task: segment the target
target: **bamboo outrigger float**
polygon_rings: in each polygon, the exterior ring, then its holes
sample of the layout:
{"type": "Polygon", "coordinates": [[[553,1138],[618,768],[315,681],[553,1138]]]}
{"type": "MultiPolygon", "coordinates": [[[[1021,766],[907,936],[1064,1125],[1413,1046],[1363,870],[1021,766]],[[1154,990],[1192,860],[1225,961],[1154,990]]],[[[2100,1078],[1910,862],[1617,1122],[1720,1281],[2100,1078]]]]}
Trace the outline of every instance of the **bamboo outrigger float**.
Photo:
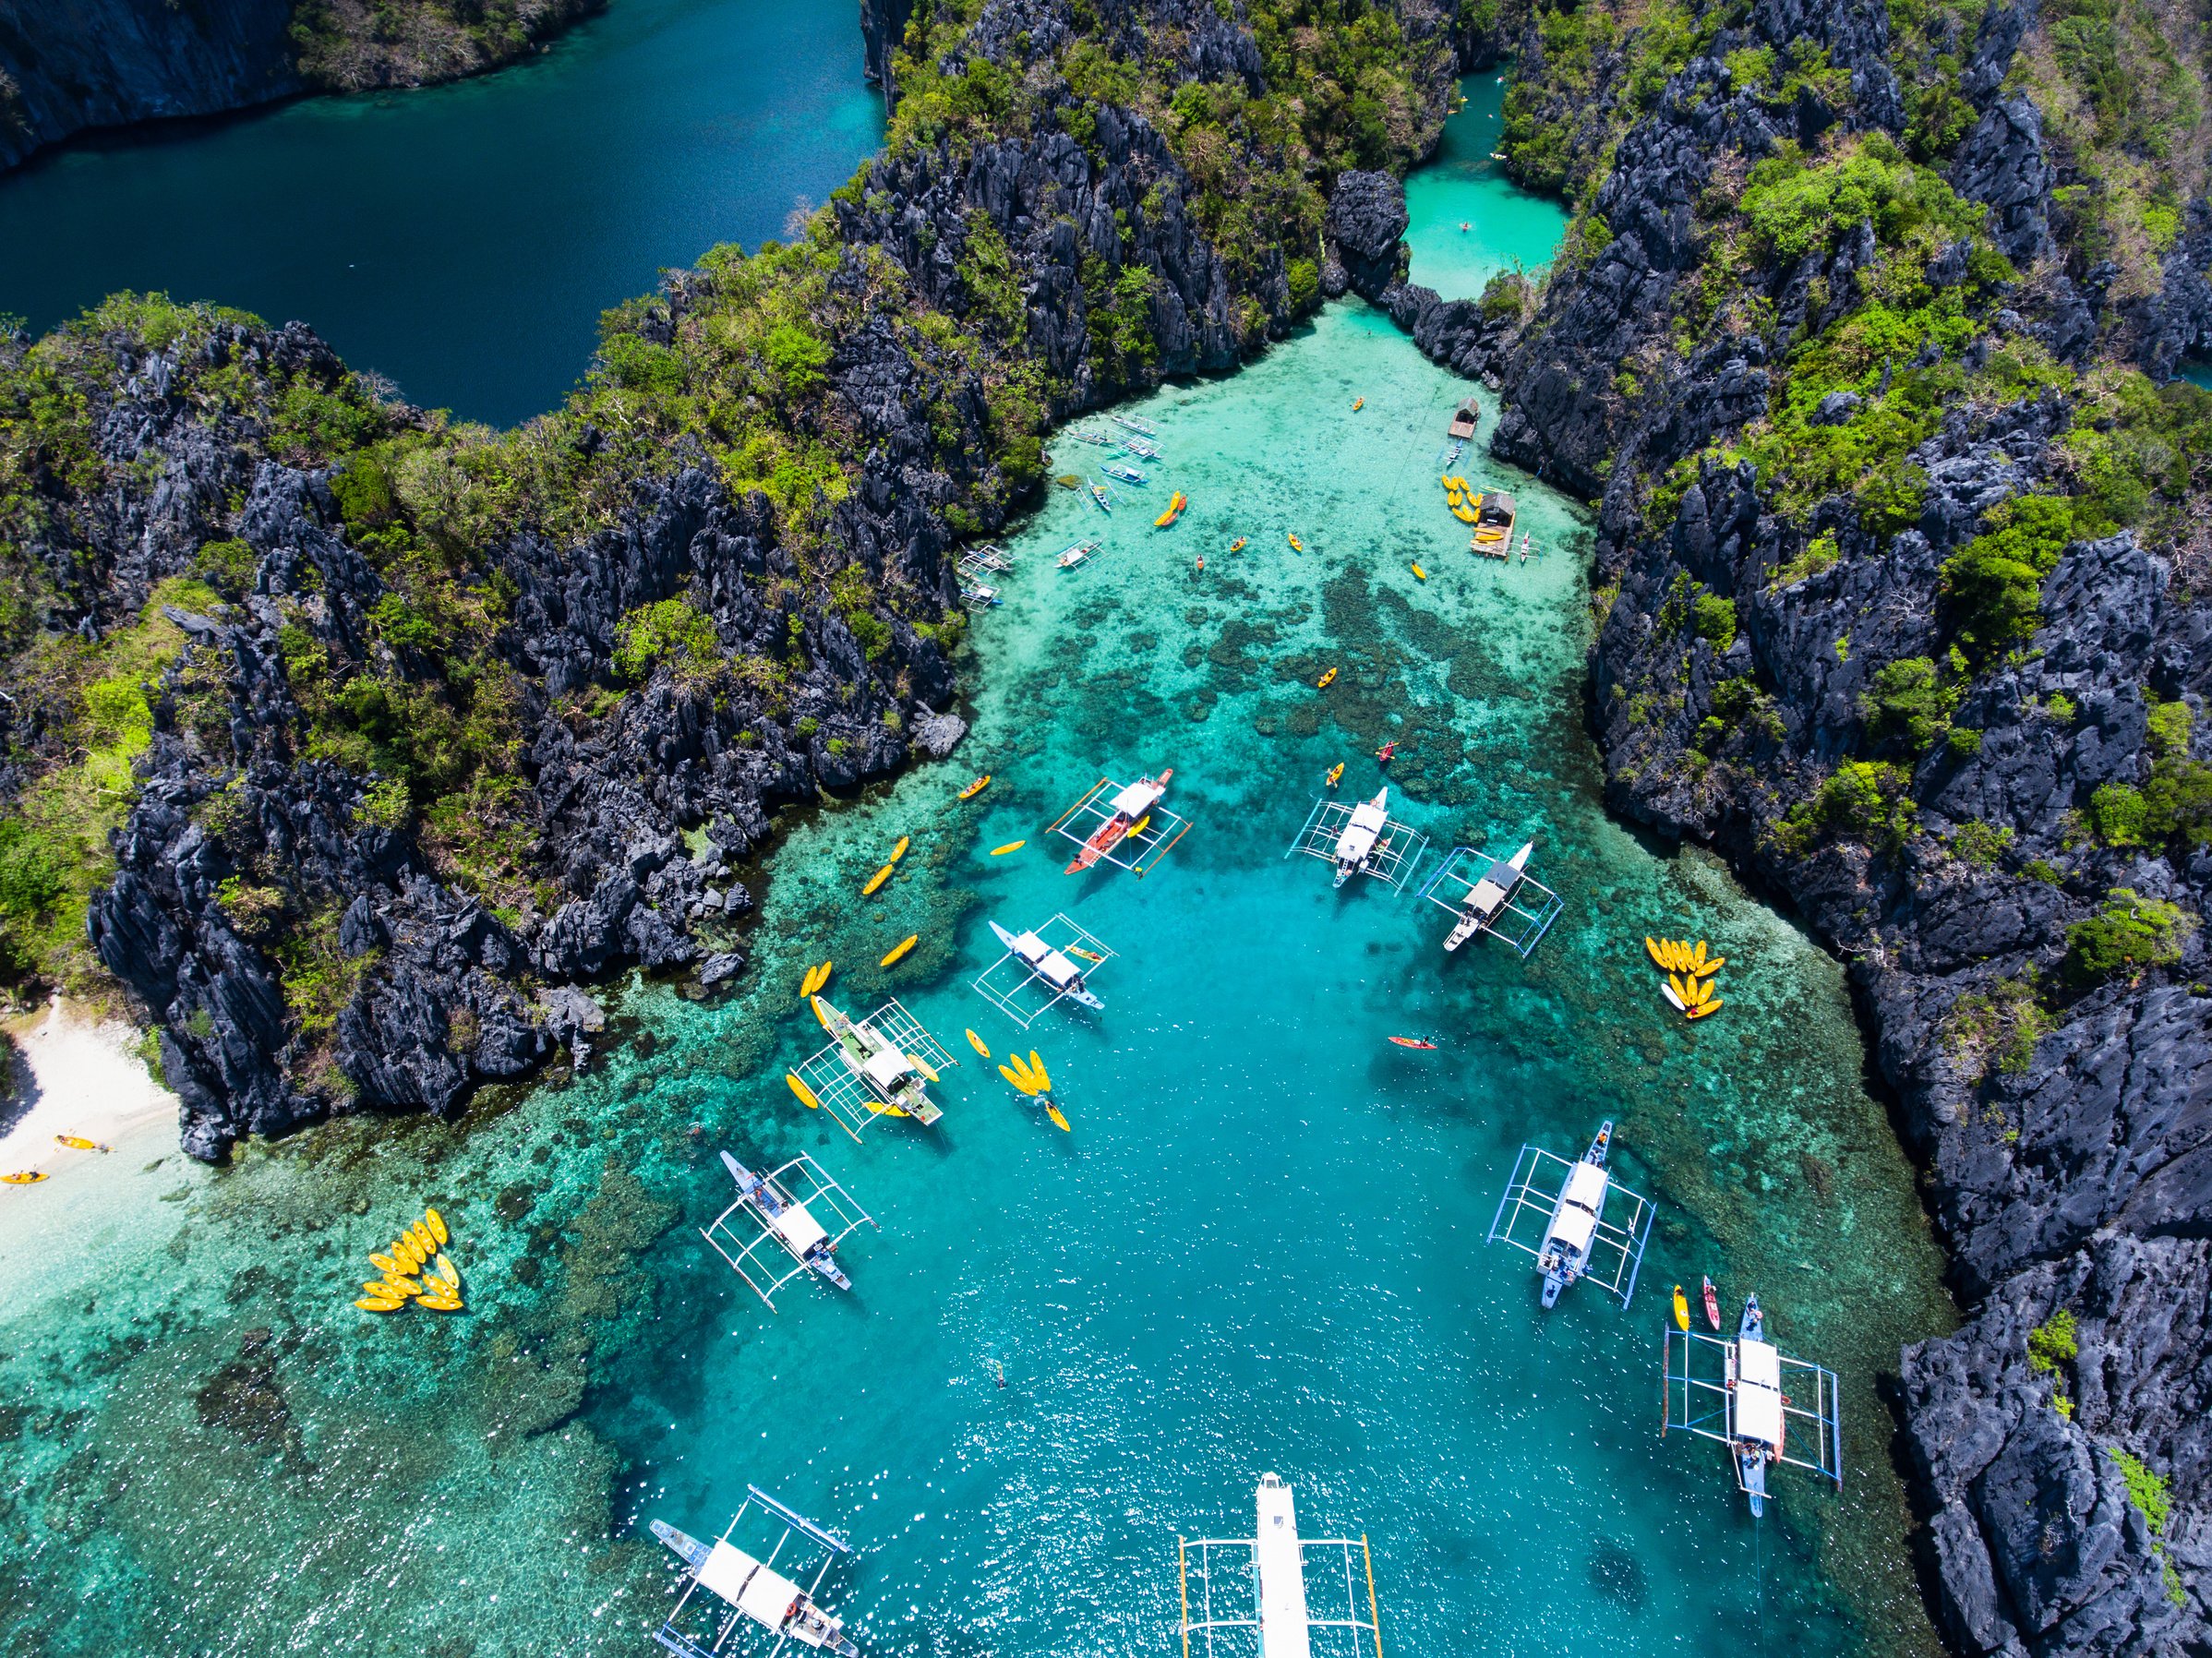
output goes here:
{"type": "Polygon", "coordinates": [[[894,998],[861,1019],[851,1019],[818,995],[811,999],[811,1009],[832,1039],[787,1077],[792,1090],[804,1104],[827,1110],[855,1140],[872,1119],[883,1115],[910,1117],[925,1125],[933,1125],[944,1114],[925,1090],[955,1061],[919,1021],[894,998]]]}
{"type": "Polygon", "coordinates": [[[1749,1297],[1734,1341],[1669,1324],[1663,1326],[1663,1433],[1678,1428],[1724,1444],[1754,1519],[1762,1516],[1769,1468],[1786,1463],[1829,1478],[1841,1492],[1840,1385],[1834,1373],[1810,1362],[1785,1357],[1766,1338],[1764,1316],[1755,1294],[1749,1297]],[[1787,1433],[1793,1420],[1801,1426],[1794,1441],[1787,1433]]]}
{"type": "Polygon", "coordinates": [[[1325,796],[1317,797],[1315,807],[1283,857],[1302,853],[1330,862],[1335,870],[1334,886],[1340,888],[1355,872],[1374,877],[1393,889],[1401,889],[1418,866],[1427,844],[1426,835],[1389,815],[1387,786],[1371,800],[1350,802],[1325,796]]]}
{"type": "Polygon", "coordinates": [[[1311,1658],[1314,1630],[1341,1630],[1330,1645],[1363,1658],[1371,1640],[1375,1658],[1383,1658],[1372,1558],[1366,1538],[1303,1539],[1299,1536],[1292,1490],[1274,1473],[1263,1473],[1256,1491],[1256,1529],[1253,1539],[1177,1539],[1184,1658],[1191,1658],[1193,1634],[1199,1636],[1206,1658],[1215,1658],[1216,1634],[1236,1631],[1230,1651],[1242,1651],[1247,1631],[1256,1635],[1260,1658],[1311,1658]],[[1315,1616],[1307,1585],[1306,1553],[1325,1551],[1319,1591],[1330,1599],[1340,1591],[1346,1596],[1341,1616],[1315,1616]],[[1357,1604],[1363,1584],[1368,1603],[1368,1616],[1360,1617],[1357,1604]],[[1231,1557],[1217,1567],[1216,1554],[1231,1557]]]}
{"type": "Polygon", "coordinates": [[[1477,935],[1497,936],[1526,960],[1564,908],[1558,895],[1525,873],[1534,842],[1530,841],[1506,859],[1468,847],[1455,847],[1437,871],[1420,888],[1419,895],[1455,914],[1456,920],[1443,945],[1450,953],[1477,935]]]}
{"type": "Polygon", "coordinates": [[[1105,1006],[1089,985],[1090,976],[1116,953],[1062,912],[1036,928],[1014,933],[994,920],[990,925],[1005,952],[970,984],[1025,1031],[1053,1006],[1065,1000],[1099,1012],[1105,1006]]]}
{"type": "Polygon", "coordinates": [[[1126,785],[1102,777],[1047,829],[1075,843],[1078,849],[1064,872],[1078,873],[1101,862],[1132,871],[1140,878],[1150,871],[1191,826],[1190,821],[1159,804],[1174,773],[1172,768],[1126,785]]]}
{"type": "Polygon", "coordinates": [[[755,1172],[725,1149],[720,1158],[738,1186],[738,1198],[701,1231],[708,1243],[774,1312],[774,1294],[794,1279],[811,1274],[846,1291],[852,1285],[835,1257],[837,1245],[861,1225],[881,1227],[811,1157],[803,1153],[774,1170],[755,1172]],[[786,1271],[758,1258],[759,1251],[773,1242],[794,1264],[786,1271]],[[742,1218],[755,1233],[749,1241],[733,1229],[732,1220],[742,1218]]]}
{"type": "Polygon", "coordinates": [[[1551,1309],[1568,1286],[1586,1278],[1629,1306],[1643,1256],[1654,1211],[1648,1201],[1614,1180],[1607,1166],[1614,1123],[1605,1123],[1581,1158],[1572,1162],[1529,1144],[1522,1145],[1485,1242],[1502,1241],[1534,1256],[1543,1274],[1542,1305],[1551,1309]]]}
{"type": "Polygon", "coordinates": [[[738,1650],[733,1641],[747,1623],[773,1632],[777,1639],[761,1658],[773,1658],[790,1641],[844,1658],[860,1658],[859,1648],[845,1633],[844,1622],[819,1604],[814,1596],[836,1557],[850,1553],[849,1545],[751,1484],[746,1498],[720,1538],[709,1545],[658,1520],[649,1522],[654,1535],[680,1557],[688,1568],[684,1587],[653,1640],[679,1658],[720,1658],[738,1650]],[[756,1506],[784,1529],[763,1558],[732,1544],[729,1538],[748,1511],[756,1506]],[[775,1568],[784,1547],[796,1535],[823,1549],[822,1561],[806,1587],[775,1568]],[[684,1625],[687,1606],[701,1589],[732,1610],[684,1625]]]}

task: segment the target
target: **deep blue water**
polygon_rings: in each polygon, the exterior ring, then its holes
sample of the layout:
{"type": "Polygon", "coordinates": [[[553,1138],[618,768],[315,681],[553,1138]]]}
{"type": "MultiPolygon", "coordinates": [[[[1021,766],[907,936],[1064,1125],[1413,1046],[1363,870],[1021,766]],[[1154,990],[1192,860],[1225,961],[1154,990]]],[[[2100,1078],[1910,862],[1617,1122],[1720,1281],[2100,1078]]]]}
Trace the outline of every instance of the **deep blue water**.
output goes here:
{"type": "Polygon", "coordinates": [[[865,82],[853,0],[614,0],[608,8],[534,59],[487,77],[435,89],[309,100],[190,127],[158,126],[78,143],[0,180],[0,307],[42,331],[117,289],[157,290],[237,306],[271,320],[307,319],[353,366],[391,376],[412,402],[504,426],[553,406],[587,366],[600,311],[653,286],[658,270],[689,264],[715,242],[776,237],[796,205],[820,203],[881,142],[882,100],[865,82]]]}

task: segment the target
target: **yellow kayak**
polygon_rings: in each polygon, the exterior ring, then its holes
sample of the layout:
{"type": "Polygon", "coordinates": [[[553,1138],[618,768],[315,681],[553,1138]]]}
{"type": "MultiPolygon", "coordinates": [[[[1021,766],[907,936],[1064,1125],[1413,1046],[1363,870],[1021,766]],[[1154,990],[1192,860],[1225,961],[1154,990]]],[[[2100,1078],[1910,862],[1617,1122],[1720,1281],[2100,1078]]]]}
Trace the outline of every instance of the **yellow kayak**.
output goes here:
{"type": "Polygon", "coordinates": [[[910,837],[901,836],[894,847],[889,861],[890,865],[895,865],[900,859],[910,846],[910,837]]]}
{"type": "MultiPolygon", "coordinates": [[[[1452,514],[1462,523],[1475,523],[1478,515],[1475,510],[1461,503],[1453,503],[1450,508],[1452,514]]],[[[1484,537],[1494,540],[1496,536],[1484,537]]]]}
{"type": "Polygon", "coordinates": [[[959,791],[957,798],[963,800],[970,799],[982,791],[992,782],[992,775],[985,774],[980,776],[959,791]]]}
{"type": "Polygon", "coordinates": [[[419,1268],[424,1257],[415,1248],[411,1238],[403,1236],[394,1241],[391,1250],[406,1270],[411,1272],[419,1268]]]}
{"type": "Polygon", "coordinates": [[[373,1313],[389,1313],[398,1310],[403,1304],[388,1298],[364,1295],[353,1303],[357,1308],[373,1313]]]}
{"type": "Polygon", "coordinates": [[[1232,554],[1242,549],[1247,543],[1248,538],[1240,536],[1232,543],[1229,550],[1232,554]]]}
{"type": "Polygon", "coordinates": [[[820,1105],[819,1097],[794,1073],[787,1073],[787,1082],[794,1095],[810,1109],[818,1109],[820,1105]]]}
{"type": "Polygon", "coordinates": [[[1136,821],[1124,835],[1124,840],[1136,837],[1148,826],[1151,815],[1148,813],[1136,821]]]}
{"type": "Polygon", "coordinates": [[[1413,573],[1420,579],[1424,581],[1427,580],[1427,573],[1420,564],[1413,563],[1410,567],[1413,573]]]}
{"type": "Polygon", "coordinates": [[[441,1247],[451,1241],[451,1231],[442,1217],[435,1207],[427,1207],[425,1213],[425,1222],[434,1242],[441,1247]]]}
{"type": "Polygon", "coordinates": [[[1668,979],[1668,986],[1686,1007],[1693,1004],[1693,996],[1688,985],[1678,973],[1670,973],[1668,979]]]}
{"type": "Polygon", "coordinates": [[[68,1147],[102,1152],[112,1151],[111,1147],[79,1135],[57,1134],[54,1136],[56,1143],[68,1147]]]}
{"type": "Polygon", "coordinates": [[[1026,839],[1004,845],[991,850],[990,856],[996,857],[1006,855],[1026,846],[1026,839]]]}
{"type": "Polygon", "coordinates": [[[1064,1132],[1072,1132],[1068,1121],[1055,1105],[1048,1105],[1046,1109],[1049,1119],[1064,1132]]]}
{"type": "Polygon", "coordinates": [[[1695,966],[1694,970],[1700,977],[1711,977],[1725,965],[1726,958],[1715,956],[1695,966]]]}
{"type": "Polygon", "coordinates": [[[440,1252],[436,1257],[435,1266],[438,1275],[451,1288],[458,1290],[460,1283],[460,1276],[457,1268],[444,1253],[440,1252]]]}
{"type": "Polygon", "coordinates": [[[0,1183],[30,1185],[43,1181],[49,1177],[44,1171],[34,1170],[15,1171],[0,1176],[0,1183]]]}
{"type": "Polygon", "coordinates": [[[458,1298],[444,1296],[437,1297],[426,1296],[419,1299],[415,1304],[424,1309],[439,1312],[451,1312],[463,1310],[463,1304],[458,1298]]]}
{"type": "Polygon", "coordinates": [[[861,890],[864,896],[872,895],[884,884],[893,872],[895,865],[887,864],[880,869],[865,884],[861,890]]]}
{"type": "Polygon", "coordinates": [[[1356,398],[1352,406],[1352,412],[1358,412],[1364,405],[1364,395],[1356,398]]]}
{"type": "Polygon", "coordinates": [[[1048,1089],[1052,1087],[1049,1075],[1040,1056],[1036,1051],[1031,1051],[1029,1057],[1029,1069],[1036,1078],[1040,1088],[1048,1089]]]}
{"type": "Polygon", "coordinates": [[[1687,1016],[1693,1020],[1702,1017],[1721,1008],[1724,1004],[1722,1000],[1715,997],[1687,1010],[1687,1016]]]}
{"type": "Polygon", "coordinates": [[[1304,544],[1293,534],[1286,533],[1286,539],[1291,547],[1295,551],[1302,553],[1304,551],[1304,544]]]}
{"type": "Polygon", "coordinates": [[[908,1053],[905,1055],[912,1067],[932,1083],[941,1083],[943,1079],[938,1070],[918,1054],[908,1053]]]}
{"type": "Polygon", "coordinates": [[[1316,680],[1316,689],[1326,689],[1338,677],[1339,669],[1332,666],[1316,680]]]}
{"type": "Polygon", "coordinates": [[[982,1039],[971,1027],[966,1030],[967,1037],[975,1051],[980,1056],[988,1060],[992,1058],[991,1051],[982,1039]]]}
{"type": "Polygon", "coordinates": [[[1648,934],[1643,941],[1648,953],[1653,963],[1664,969],[1667,965],[1666,956],[1660,943],[1648,934]]]}
{"type": "Polygon", "coordinates": [[[1328,775],[1326,780],[1326,787],[1332,788],[1336,787],[1341,777],[1344,768],[1344,763],[1339,762],[1328,775]]]}
{"type": "Polygon", "coordinates": [[[1689,1328],[1689,1306],[1681,1286],[1677,1284],[1673,1292],[1673,1310],[1676,1322],[1681,1330],[1688,1331],[1689,1328]]]}
{"type": "Polygon", "coordinates": [[[919,943],[919,934],[909,935],[896,945],[881,959],[879,966],[887,967],[904,957],[919,943]]]}
{"type": "Polygon", "coordinates": [[[419,1260],[427,1260],[436,1253],[436,1243],[425,1223],[418,1221],[411,1225],[407,1234],[414,1244],[419,1260]]]}
{"type": "Polygon", "coordinates": [[[1026,1095],[1033,1095],[1037,1090],[1026,1076],[1018,1074],[1008,1063],[1001,1063],[998,1068],[1000,1074],[1012,1086],[1026,1095]]]}

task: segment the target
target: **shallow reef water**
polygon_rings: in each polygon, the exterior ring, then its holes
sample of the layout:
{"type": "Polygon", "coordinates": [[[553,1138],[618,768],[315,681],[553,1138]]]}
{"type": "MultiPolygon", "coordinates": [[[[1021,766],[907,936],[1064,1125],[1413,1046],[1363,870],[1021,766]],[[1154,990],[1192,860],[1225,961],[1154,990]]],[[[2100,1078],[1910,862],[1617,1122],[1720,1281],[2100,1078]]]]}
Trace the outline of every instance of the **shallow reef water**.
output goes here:
{"type": "Polygon", "coordinates": [[[1433,288],[1446,298],[1474,298],[1494,275],[1517,267],[1533,278],[1547,265],[1567,221],[1557,201],[1521,189],[1510,181],[1498,156],[1509,75],[1500,67],[1461,79],[1462,108],[1447,121],[1436,156],[1405,182],[1410,224],[1406,238],[1411,252],[1410,281],[1433,288]]]}
{"type": "MultiPolygon", "coordinates": [[[[853,1540],[824,1587],[871,1654],[1177,1651],[1177,1537],[1248,1533],[1259,1472],[1291,1481],[1307,1532],[1369,1539],[1387,1651],[1929,1652],[1934,1647],[1907,1567],[1905,1505],[1876,1386],[1905,1341],[1952,1322],[1909,1168],[1870,1094],[1839,968],[1702,854],[1654,848],[1606,817],[1580,708],[1589,621],[1575,508],[1470,450],[1458,470],[1516,493],[1536,557],[1475,559],[1437,485],[1444,419],[1462,391],[1371,309],[1348,304],[1229,381],[1172,387],[1133,409],[1164,454],[1111,515],[1062,490],[1011,540],[1004,605],[977,618],[974,733],[954,759],[796,817],[775,851],[751,969],[719,1000],[631,985],[607,1052],[585,1075],[485,1096],[462,1123],[346,1122],[200,1170],[151,1130],[91,1181],[11,1194],[0,1232],[18,1288],[0,1320],[0,1582],[25,1652],[643,1653],[675,1578],[645,1520],[715,1535],[754,1481],[853,1540]],[[1764,1522],[1749,1520],[1718,1447],[1659,1434],[1659,1335],[1671,1283],[1759,1291],[1783,1345],[1845,1378],[1845,1492],[1787,1471],[1764,1522]],[[1346,799],[1378,788],[1434,847],[1537,846],[1531,868],[1566,904],[1528,962],[1488,942],[1445,955],[1446,911],[1284,851],[1338,760],[1346,799]],[[1603,1118],[1618,1122],[1617,1174],[1658,1205],[1649,1259],[1627,1313],[1584,1284],[1543,1315],[1529,1257],[1483,1241],[1521,1141],[1573,1155],[1603,1118]],[[697,1231],[729,1198],[719,1147],[754,1159],[814,1155],[882,1224],[847,1244],[851,1294],[794,1283],[772,1314],[709,1252],[697,1231]],[[879,1119],[858,1143],[781,1082],[820,1038],[796,987],[821,958],[849,1012],[896,995],[953,1053],[938,1128],[879,1119]],[[1052,1012],[1025,1034],[968,987],[998,953],[983,920],[1030,924],[1072,915],[1118,953],[1095,977],[1105,1013],[1052,1012]],[[1168,766],[1191,831],[1150,874],[1071,874],[1049,823],[1092,782],[1168,766]],[[471,1310],[373,1318],[350,1305],[368,1254],[428,1202],[451,1219],[471,1310]],[[1727,957],[1722,1014],[1690,1027],[1661,1003],[1643,934],[1703,937],[1727,957]],[[968,1046],[970,1027],[994,1051],[1039,1051],[1073,1131],[1054,1129],[968,1046]],[[873,898],[858,890],[903,834],[914,846],[873,898]],[[1173,529],[1150,524],[1172,487],[1193,503],[1173,529]],[[1064,573],[1053,555],[1093,535],[1101,552],[1064,573]],[[909,932],[922,943],[889,970],[874,964],[909,932]]],[[[1054,465],[1095,475],[1100,451],[1063,438],[1054,465]]]]}

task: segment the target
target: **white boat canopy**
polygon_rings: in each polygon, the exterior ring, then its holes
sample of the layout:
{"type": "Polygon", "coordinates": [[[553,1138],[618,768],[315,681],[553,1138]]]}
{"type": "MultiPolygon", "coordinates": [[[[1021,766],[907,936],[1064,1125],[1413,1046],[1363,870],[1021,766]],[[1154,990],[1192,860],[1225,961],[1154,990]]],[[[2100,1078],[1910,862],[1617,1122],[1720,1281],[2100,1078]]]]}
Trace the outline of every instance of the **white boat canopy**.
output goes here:
{"type": "MultiPolygon", "coordinates": [[[[1516,869],[1512,860],[1463,846],[1455,847],[1418,894],[1463,919],[1472,914],[1478,932],[1499,938],[1526,960],[1563,909],[1563,902],[1555,892],[1527,874],[1525,867],[1516,869]]],[[[1458,935],[1447,941],[1447,949],[1454,947],[1458,935]]]]}
{"type": "Polygon", "coordinates": [[[1215,1658],[1215,1638],[1236,1631],[1230,1651],[1244,1650],[1256,1634],[1260,1658],[1312,1658],[1317,1644],[1328,1658],[1364,1658],[1371,1642],[1375,1658],[1382,1658],[1372,1561],[1365,1538],[1307,1539],[1300,1537],[1292,1487],[1272,1472],[1263,1475],[1256,1492],[1256,1533],[1244,1539],[1178,1539],[1184,1658],[1190,1658],[1195,1635],[1208,1658],[1215,1658]],[[1368,1604],[1364,1617],[1357,1604],[1364,1587],[1368,1604]],[[1315,1616],[1315,1604],[1323,1604],[1323,1616],[1315,1616]]]}
{"type": "Polygon", "coordinates": [[[1523,1144],[1485,1242],[1502,1241],[1541,1260],[1555,1241],[1575,1246],[1581,1261],[1580,1277],[1599,1285],[1627,1307],[1631,1300],[1654,1214],[1650,1202],[1616,1180],[1606,1169],[1523,1144]]]}
{"type": "Polygon", "coordinates": [[[1784,1445],[1783,1398],[1778,1349],[1764,1341],[1740,1338],[1737,1344],[1737,1378],[1734,1412],[1735,1435],[1738,1440],[1750,1439],[1779,1450],[1784,1445]]]}

